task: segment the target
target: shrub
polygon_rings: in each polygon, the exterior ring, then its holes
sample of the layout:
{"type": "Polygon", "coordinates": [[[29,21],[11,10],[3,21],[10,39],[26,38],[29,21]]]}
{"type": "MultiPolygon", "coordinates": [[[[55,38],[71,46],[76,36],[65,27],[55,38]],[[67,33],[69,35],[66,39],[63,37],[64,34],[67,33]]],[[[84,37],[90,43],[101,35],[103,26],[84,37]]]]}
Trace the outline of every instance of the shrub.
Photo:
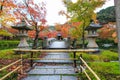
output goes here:
{"type": "Polygon", "coordinates": [[[101,59],[102,57],[102,60],[107,59],[113,61],[111,60],[115,61],[113,60],[118,60],[118,53],[110,51],[111,50],[103,50],[100,56],[101,59]]]}
{"type": "Polygon", "coordinates": [[[99,48],[104,49],[108,49],[115,50],[116,52],[117,47],[117,43],[113,42],[115,41],[111,39],[102,39],[98,38],[96,41],[99,47],[99,48]],[[109,46],[103,46],[106,44],[111,45],[109,46]]]}
{"type": "MultiPolygon", "coordinates": [[[[0,53],[0,59],[15,59],[20,58],[20,54],[15,54],[15,52],[11,49],[4,49],[6,50],[1,50],[0,53]]],[[[29,53],[25,54],[23,54],[23,58],[28,58],[29,53]]]]}
{"type": "Polygon", "coordinates": [[[0,50],[4,49],[15,48],[16,48],[19,43],[19,41],[15,41],[7,40],[0,40],[0,50]]]}

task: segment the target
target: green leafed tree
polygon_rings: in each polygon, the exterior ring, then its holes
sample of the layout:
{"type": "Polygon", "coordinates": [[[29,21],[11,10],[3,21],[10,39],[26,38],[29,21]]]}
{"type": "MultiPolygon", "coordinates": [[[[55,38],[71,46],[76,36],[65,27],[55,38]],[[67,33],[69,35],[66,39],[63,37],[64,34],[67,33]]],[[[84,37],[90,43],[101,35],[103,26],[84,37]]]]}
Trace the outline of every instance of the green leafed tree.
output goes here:
{"type": "Polygon", "coordinates": [[[116,21],[115,14],[115,8],[116,7],[112,6],[110,7],[109,7],[105,9],[103,9],[97,13],[97,17],[100,22],[100,23],[105,24],[103,23],[114,22],[116,21]]]}
{"type": "MultiPolygon", "coordinates": [[[[79,34],[81,33],[77,34],[84,39],[84,35],[85,31],[84,33],[85,26],[86,28],[89,24],[91,19],[96,20],[96,14],[94,12],[95,9],[102,6],[104,4],[105,0],[78,0],[74,3],[73,4],[72,0],[63,0],[64,3],[67,8],[68,15],[69,13],[71,16],[71,21],[78,22],[82,22],[80,23],[82,24],[78,25],[80,29],[72,29],[74,30],[74,34],[73,35],[75,34],[76,36],[77,32],[81,32],[82,35],[79,34]]],[[[83,43],[84,45],[84,41],[83,39],[83,43]]]]}

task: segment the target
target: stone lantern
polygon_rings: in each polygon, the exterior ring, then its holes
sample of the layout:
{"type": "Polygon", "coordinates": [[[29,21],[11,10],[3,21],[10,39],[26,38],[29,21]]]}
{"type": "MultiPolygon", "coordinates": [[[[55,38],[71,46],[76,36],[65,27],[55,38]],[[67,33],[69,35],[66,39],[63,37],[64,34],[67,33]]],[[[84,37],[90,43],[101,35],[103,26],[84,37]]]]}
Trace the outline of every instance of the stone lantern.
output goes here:
{"type": "Polygon", "coordinates": [[[16,25],[11,27],[19,31],[19,32],[20,33],[16,34],[19,38],[20,36],[20,40],[21,39],[19,44],[18,47],[19,48],[29,48],[29,46],[26,40],[26,39],[28,36],[27,32],[29,31],[27,30],[33,30],[31,28],[27,26],[26,22],[23,20],[22,19],[21,23],[20,23],[16,25]]]}
{"type": "Polygon", "coordinates": [[[97,24],[92,21],[91,22],[90,24],[85,30],[89,31],[88,32],[88,36],[87,34],[88,42],[87,48],[94,49],[98,49],[98,46],[95,40],[96,38],[97,36],[98,38],[97,29],[98,29],[102,27],[100,24],[97,24]]]}
{"type": "Polygon", "coordinates": [[[42,48],[45,49],[48,47],[48,43],[47,39],[49,38],[45,37],[44,38],[42,42],[42,48]]]}

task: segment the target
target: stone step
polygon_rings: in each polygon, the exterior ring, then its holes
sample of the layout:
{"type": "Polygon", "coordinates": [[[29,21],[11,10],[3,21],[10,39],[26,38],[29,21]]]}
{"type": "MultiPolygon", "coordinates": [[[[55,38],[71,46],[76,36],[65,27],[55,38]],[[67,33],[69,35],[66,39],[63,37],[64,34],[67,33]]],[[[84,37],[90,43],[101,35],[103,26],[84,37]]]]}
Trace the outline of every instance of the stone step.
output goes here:
{"type": "Polygon", "coordinates": [[[74,67],[69,65],[56,65],[52,66],[48,65],[43,65],[45,66],[35,66],[34,69],[74,69],[74,67]]]}
{"type": "Polygon", "coordinates": [[[77,76],[67,76],[55,75],[47,75],[43,76],[28,76],[27,78],[21,79],[24,80],[79,80],[75,77],[77,76]]]}
{"type": "MultiPolygon", "coordinates": [[[[53,64],[73,64],[73,61],[69,60],[34,60],[35,63],[45,63],[48,64],[46,63],[50,64],[48,63],[53,64]]],[[[76,61],[77,64],[80,64],[80,61],[76,61]]]]}
{"type": "Polygon", "coordinates": [[[70,53],[66,52],[49,52],[45,54],[54,55],[66,55],[67,54],[68,55],[70,53]]]}
{"type": "Polygon", "coordinates": [[[62,69],[58,68],[60,69],[52,68],[50,69],[34,69],[27,73],[30,75],[60,75],[60,74],[62,75],[65,74],[63,75],[67,74],[68,75],[75,74],[75,73],[74,69],[62,69]]]}
{"type": "Polygon", "coordinates": [[[41,63],[49,63],[54,64],[52,63],[59,64],[73,64],[73,61],[67,60],[34,60],[34,62],[41,63]]]}
{"type": "MultiPolygon", "coordinates": [[[[42,60],[43,59],[39,60],[35,60],[33,61],[38,63],[37,65],[39,65],[40,62],[40,64],[41,65],[42,62],[43,63],[48,63],[46,64],[42,64],[42,65],[43,66],[35,66],[34,69],[32,69],[32,70],[28,72],[28,77],[27,77],[22,80],[78,80],[77,77],[77,75],[76,75],[74,67],[72,66],[73,64],[73,60],[69,60],[70,56],[69,58],[69,53],[61,52],[59,53],[55,52],[57,53],[53,52],[49,52],[51,53],[47,53],[47,55],[43,57],[45,58],[42,60]],[[45,59],[60,59],[58,60],[43,60],[45,59]],[[68,58],[68,60],[61,60],[61,59],[65,58],[64,59],[68,58]]],[[[50,45],[49,48],[52,49],[58,48],[59,49],[67,48],[66,42],[64,41],[56,41],[50,45]]]]}
{"type": "Polygon", "coordinates": [[[50,59],[54,58],[58,59],[65,58],[69,58],[69,55],[66,53],[60,53],[62,54],[58,53],[48,53],[47,56],[43,57],[46,59],[48,58],[48,59],[52,58],[50,59]]]}

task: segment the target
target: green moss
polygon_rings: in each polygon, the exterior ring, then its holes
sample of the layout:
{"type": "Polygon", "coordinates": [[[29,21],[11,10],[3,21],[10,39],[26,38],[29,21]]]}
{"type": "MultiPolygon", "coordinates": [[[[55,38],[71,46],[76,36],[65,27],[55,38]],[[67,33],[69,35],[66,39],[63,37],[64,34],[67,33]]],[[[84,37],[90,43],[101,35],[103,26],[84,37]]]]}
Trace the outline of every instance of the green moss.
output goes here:
{"type": "Polygon", "coordinates": [[[7,74],[9,72],[6,70],[4,70],[0,72],[1,74],[0,73],[0,78],[7,74]]]}
{"type": "MultiPolygon", "coordinates": [[[[117,61],[118,59],[118,53],[117,52],[113,52],[109,50],[105,50],[101,51],[101,53],[97,54],[96,54],[82,53],[78,52],[77,51],[76,56],[78,59],[81,53],[82,55],[83,59],[86,61],[106,61],[104,60],[109,61],[117,61]]],[[[70,57],[74,58],[73,57],[73,53],[70,53],[70,57]]]]}
{"type": "MultiPolygon", "coordinates": [[[[17,80],[18,73],[16,72],[14,73],[11,74],[11,75],[4,79],[5,80],[17,80]]],[[[8,71],[6,70],[4,70],[0,72],[1,74],[0,73],[0,78],[1,78],[7,74],[8,74],[8,71]]]]}
{"type": "Polygon", "coordinates": [[[103,50],[100,56],[100,58],[104,59],[113,60],[118,60],[118,53],[110,51],[111,50],[103,50]]]}
{"type": "MultiPolygon", "coordinates": [[[[16,59],[20,58],[20,54],[16,54],[12,49],[7,49],[5,50],[1,50],[0,53],[0,59],[16,59]]],[[[29,54],[30,53],[26,54],[23,54],[23,58],[28,58],[29,54]]]]}
{"type": "Polygon", "coordinates": [[[120,80],[120,76],[119,63],[117,62],[92,62],[88,64],[90,65],[90,67],[97,73],[102,80],[115,80],[113,79],[117,80],[119,78],[120,80]]]}
{"type": "Polygon", "coordinates": [[[19,43],[19,41],[9,40],[0,40],[0,50],[7,49],[9,49],[16,48],[19,43]]]}
{"type": "MultiPolygon", "coordinates": [[[[92,71],[96,71],[95,72],[101,80],[120,80],[120,74],[119,63],[117,62],[91,62],[87,64],[94,70],[92,71]]],[[[88,73],[92,80],[96,80],[92,73],[90,73],[90,72],[87,68],[86,71],[88,73]]],[[[88,80],[87,79],[84,73],[80,73],[80,75],[84,80],[88,80]]]]}

